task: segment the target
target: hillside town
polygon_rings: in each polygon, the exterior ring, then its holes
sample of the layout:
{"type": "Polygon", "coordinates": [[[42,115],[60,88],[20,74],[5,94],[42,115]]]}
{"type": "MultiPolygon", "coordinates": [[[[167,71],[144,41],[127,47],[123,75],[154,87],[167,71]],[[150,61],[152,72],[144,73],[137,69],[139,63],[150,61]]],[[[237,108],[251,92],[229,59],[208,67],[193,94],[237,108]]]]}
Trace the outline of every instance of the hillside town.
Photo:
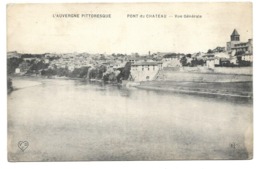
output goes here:
{"type": "Polygon", "coordinates": [[[139,55],[138,53],[126,54],[115,53],[111,54],[69,53],[57,53],[29,54],[19,53],[15,51],[7,53],[8,75],[19,75],[42,76],[52,78],[66,77],[77,78],[82,78],[92,80],[99,80],[112,83],[122,83],[122,81],[130,81],[137,82],[157,80],[163,79],[159,72],[162,70],[185,72],[224,73],[223,71],[227,73],[237,73],[237,69],[231,69],[234,68],[238,68],[251,67],[253,62],[253,40],[249,38],[247,42],[240,42],[240,35],[236,29],[234,29],[230,36],[230,41],[226,42],[226,46],[218,46],[215,48],[204,52],[190,53],[164,53],[160,52],[152,53],[148,51],[147,55],[139,55]]]}

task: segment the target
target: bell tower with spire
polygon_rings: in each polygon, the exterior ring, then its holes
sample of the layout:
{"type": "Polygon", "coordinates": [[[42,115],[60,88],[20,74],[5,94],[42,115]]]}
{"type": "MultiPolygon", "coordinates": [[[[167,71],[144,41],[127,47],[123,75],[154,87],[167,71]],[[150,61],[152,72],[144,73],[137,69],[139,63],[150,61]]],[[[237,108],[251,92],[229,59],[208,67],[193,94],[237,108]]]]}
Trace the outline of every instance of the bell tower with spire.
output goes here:
{"type": "Polygon", "coordinates": [[[249,38],[247,42],[241,42],[240,40],[240,36],[235,28],[230,36],[230,40],[231,41],[227,42],[226,51],[230,53],[233,52],[235,55],[237,52],[251,54],[253,53],[253,41],[254,40],[250,39],[249,38]]]}
{"type": "Polygon", "coordinates": [[[238,30],[234,29],[233,32],[230,37],[231,37],[231,41],[240,41],[240,36],[237,31],[238,30]]]}
{"type": "Polygon", "coordinates": [[[230,36],[230,40],[231,41],[227,42],[226,50],[229,51],[233,50],[231,49],[234,48],[235,45],[241,43],[240,40],[240,36],[236,29],[235,28],[230,36]]]}

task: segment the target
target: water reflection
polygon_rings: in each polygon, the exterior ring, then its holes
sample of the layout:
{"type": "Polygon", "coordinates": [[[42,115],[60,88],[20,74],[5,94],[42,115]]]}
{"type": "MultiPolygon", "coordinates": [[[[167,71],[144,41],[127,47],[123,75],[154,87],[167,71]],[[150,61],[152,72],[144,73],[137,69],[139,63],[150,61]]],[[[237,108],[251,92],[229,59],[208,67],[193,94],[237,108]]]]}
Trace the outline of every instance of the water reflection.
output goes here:
{"type": "Polygon", "coordinates": [[[239,99],[226,99],[182,94],[167,92],[143,90],[132,88],[126,88],[112,85],[96,84],[78,80],[28,79],[41,82],[41,85],[25,88],[14,92],[8,96],[8,128],[10,145],[9,146],[9,157],[21,160],[36,160],[40,161],[57,160],[157,160],[180,159],[243,159],[251,156],[250,146],[244,143],[250,142],[250,138],[246,135],[252,126],[252,102],[239,99]],[[21,140],[29,140],[31,145],[27,156],[20,155],[16,142],[21,140]],[[234,143],[238,147],[229,146],[234,143]],[[44,145],[47,141],[48,146],[44,145]]]}

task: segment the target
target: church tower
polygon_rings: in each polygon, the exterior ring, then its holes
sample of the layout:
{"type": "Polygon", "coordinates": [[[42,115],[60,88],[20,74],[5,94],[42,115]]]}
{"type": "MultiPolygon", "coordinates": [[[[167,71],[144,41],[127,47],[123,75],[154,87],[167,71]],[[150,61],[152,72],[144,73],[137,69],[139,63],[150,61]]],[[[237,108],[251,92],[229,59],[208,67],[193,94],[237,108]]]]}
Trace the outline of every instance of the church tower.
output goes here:
{"type": "Polygon", "coordinates": [[[240,36],[235,28],[234,30],[230,37],[231,37],[231,41],[240,41],[240,36]]]}

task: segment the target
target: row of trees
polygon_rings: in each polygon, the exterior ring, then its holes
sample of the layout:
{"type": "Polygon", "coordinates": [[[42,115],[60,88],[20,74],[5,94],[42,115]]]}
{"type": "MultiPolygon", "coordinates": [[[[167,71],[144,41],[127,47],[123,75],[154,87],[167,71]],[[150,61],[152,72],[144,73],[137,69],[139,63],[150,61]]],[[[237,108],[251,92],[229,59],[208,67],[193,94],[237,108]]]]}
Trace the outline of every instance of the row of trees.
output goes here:
{"type": "Polygon", "coordinates": [[[86,67],[76,68],[72,71],[69,70],[68,67],[63,68],[59,68],[55,67],[53,68],[49,68],[41,71],[41,75],[44,76],[50,77],[53,76],[65,77],[78,78],[88,78],[101,79],[103,75],[103,73],[107,70],[103,67],[96,68],[94,69],[89,68],[91,67],[86,67]]]}
{"type": "Polygon", "coordinates": [[[186,56],[185,56],[181,58],[180,61],[183,67],[184,66],[191,66],[189,67],[203,66],[205,64],[204,60],[195,58],[189,62],[188,61],[186,56]]]}
{"type": "Polygon", "coordinates": [[[77,78],[84,78],[93,79],[104,80],[106,83],[107,81],[114,82],[120,82],[123,80],[127,80],[130,74],[131,64],[129,61],[125,66],[124,68],[118,68],[120,69],[116,70],[120,72],[118,73],[115,72],[117,71],[112,71],[106,74],[107,70],[106,66],[102,65],[99,66],[95,68],[87,67],[76,68],[72,71],[70,71],[67,67],[63,68],[58,68],[56,67],[42,70],[41,73],[42,76],[48,76],[46,77],[57,76],[62,77],[62,76],[66,77],[77,78]]]}
{"type": "Polygon", "coordinates": [[[36,74],[40,72],[40,70],[48,68],[49,64],[44,63],[43,61],[29,60],[25,61],[22,57],[20,58],[9,58],[7,61],[7,71],[8,75],[11,74],[15,73],[15,69],[18,68],[26,70],[28,74],[35,73],[37,73],[36,74]]]}
{"type": "MultiPolygon", "coordinates": [[[[27,74],[29,75],[32,74],[40,74],[40,75],[49,77],[54,76],[58,76],[62,77],[62,76],[74,78],[81,78],[98,79],[102,79],[105,81],[110,81],[119,82],[123,80],[127,80],[130,74],[131,64],[130,62],[127,63],[124,68],[120,68],[117,70],[121,73],[118,73],[112,72],[104,74],[107,70],[106,66],[102,65],[99,66],[95,68],[86,67],[76,68],[72,71],[69,70],[68,67],[62,68],[57,68],[59,67],[55,66],[52,68],[48,68],[49,64],[45,63],[42,61],[38,61],[34,59],[32,60],[25,60],[21,57],[22,58],[9,58],[7,61],[7,74],[11,74],[15,73],[15,68],[19,68],[27,74]]],[[[26,57],[30,57],[28,56],[26,55],[26,57]]]]}

